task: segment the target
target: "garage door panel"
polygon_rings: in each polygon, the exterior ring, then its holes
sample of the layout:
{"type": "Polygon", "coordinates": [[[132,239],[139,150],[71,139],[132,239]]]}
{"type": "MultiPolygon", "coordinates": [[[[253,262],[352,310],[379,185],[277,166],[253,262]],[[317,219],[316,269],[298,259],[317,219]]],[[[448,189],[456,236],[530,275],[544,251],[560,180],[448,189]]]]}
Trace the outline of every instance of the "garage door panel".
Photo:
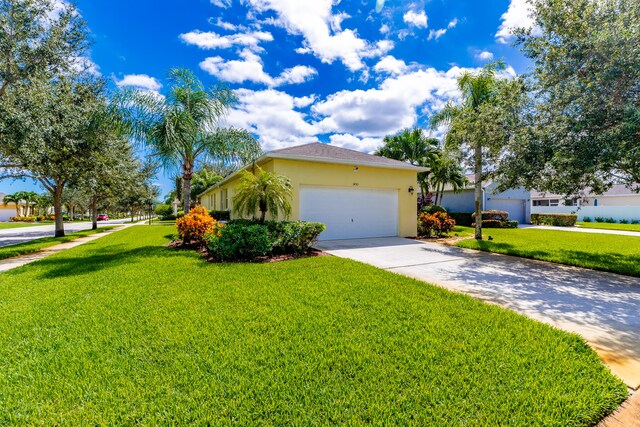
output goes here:
{"type": "Polygon", "coordinates": [[[300,219],[307,221],[315,221],[325,223],[327,227],[326,231],[321,234],[320,240],[355,238],[396,236],[398,228],[398,194],[396,190],[335,187],[324,187],[302,186],[300,192],[300,219]]]}

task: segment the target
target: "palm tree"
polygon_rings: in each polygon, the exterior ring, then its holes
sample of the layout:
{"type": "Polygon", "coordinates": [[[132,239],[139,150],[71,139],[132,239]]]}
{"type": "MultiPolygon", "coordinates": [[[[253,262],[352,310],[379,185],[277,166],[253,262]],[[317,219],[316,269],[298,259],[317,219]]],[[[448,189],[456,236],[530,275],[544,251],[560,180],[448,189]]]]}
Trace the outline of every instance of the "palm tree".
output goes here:
{"type": "Polygon", "coordinates": [[[25,202],[25,216],[29,216],[33,214],[34,210],[34,206],[39,196],[38,193],[31,191],[24,191],[26,192],[22,192],[22,198],[25,202]]]}
{"type": "Polygon", "coordinates": [[[482,198],[483,174],[483,148],[491,144],[491,135],[480,136],[474,130],[479,127],[477,123],[482,108],[486,105],[494,105],[497,101],[500,87],[499,80],[496,76],[496,72],[504,68],[504,64],[500,63],[486,65],[480,72],[473,74],[465,71],[458,79],[458,87],[462,95],[460,104],[450,102],[439,112],[432,117],[431,124],[433,128],[443,125],[447,126],[448,130],[445,140],[445,145],[449,147],[458,147],[464,144],[473,148],[473,164],[475,176],[475,216],[476,222],[475,239],[482,240],[482,198]],[[469,135],[475,135],[474,139],[470,140],[469,135]]]}
{"type": "MultiPolygon", "coordinates": [[[[423,129],[419,128],[406,129],[398,134],[384,137],[384,145],[373,154],[409,163],[415,166],[432,167],[437,160],[440,152],[439,143],[437,139],[428,137],[423,129]]],[[[429,177],[430,171],[418,174],[418,179],[421,189],[423,195],[429,193],[429,177]]]]}
{"type": "Polygon", "coordinates": [[[245,164],[257,158],[261,153],[260,146],[248,131],[230,128],[224,129],[219,128],[220,119],[224,117],[236,100],[234,93],[226,87],[220,85],[207,89],[191,70],[176,68],[169,71],[170,90],[165,98],[156,93],[139,91],[126,94],[123,98],[133,136],[147,143],[154,155],[168,168],[179,168],[182,178],[184,211],[189,211],[191,203],[191,182],[197,162],[211,160],[221,161],[225,163],[245,164]]]}
{"type": "Polygon", "coordinates": [[[6,208],[10,203],[14,203],[16,208],[16,216],[19,217],[21,216],[20,208],[22,200],[22,193],[24,193],[20,191],[12,194],[7,194],[5,195],[3,200],[3,204],[6,208]]]}
{"type": "Polygon", "coordinates": [[[191,193],[191,199],[193,200],[197,199],[200,194],[210,187],[211,187],[221,181],[224,178],[218,174],[215,169],[209,166],[205,166],[198,171],[194,173],[192,182],[191,193]]]}
{"type": "Polygon", "coordinates": [[[445,186],[449,184],[454,192],[458,192],[464,188],[468,181],[462,168],[457,158],[444,150],[442,154],[434,164],[431,172],[430,183],[436,190],[434,204],[439,205],[442,203],[442,198],[445,186]]]}
{"type": "Polygon", "coordinates": [[[289,201],[292,196],[292,185],[290,179],[280,174],[265,171],[258,167],[255,175],[245,170],[241,172],[241,178],[236,190],[236,194],[233,200],[234,210],[238,215],[243,216],[255,215],[258,210],[260,211],[260,223],[264,223],[267,211],[275,218],[281,211],[287,218],[291,213],[291,206],[289,201]]]}

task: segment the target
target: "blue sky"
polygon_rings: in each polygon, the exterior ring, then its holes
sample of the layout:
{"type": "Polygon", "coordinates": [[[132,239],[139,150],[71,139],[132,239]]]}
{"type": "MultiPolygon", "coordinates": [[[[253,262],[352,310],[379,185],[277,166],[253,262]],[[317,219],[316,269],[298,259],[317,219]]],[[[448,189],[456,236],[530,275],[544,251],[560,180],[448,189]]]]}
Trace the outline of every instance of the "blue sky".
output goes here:
{"type": "MultiPolygon", "coordinates": [[[[383,136],[411,126],[427,126],[429,115],[457,96],[455,81],[462,69],[476,68],[493,59],[503,59],[509,67],[505,74],[519,74],[526,71],[527,63],[518,50],[511,46],[510,28],[530,25],[524,0],[461,1],[445,0],[415,1],[393,0],[184,0],[180,2],[152,0],[112,0],[108,2],[79,0],[77,4],[91,31],[94,42],[90,55],[93,69],[116,86],[130,86],[163,93],[167,70],[172,67],[192,68],[207,85],[224,80],[237,92],[239,103],[225,120],[228,124],[249,129],[256,135],[265,150],[317,141],[369,152],[379,146],[383,136]]],[[[29,182],[0,182],[0,193],[35,187],[29,182]]],[[[160,172],[158,179],[164,193],[170,190],[169,178],[160,172]]]]}

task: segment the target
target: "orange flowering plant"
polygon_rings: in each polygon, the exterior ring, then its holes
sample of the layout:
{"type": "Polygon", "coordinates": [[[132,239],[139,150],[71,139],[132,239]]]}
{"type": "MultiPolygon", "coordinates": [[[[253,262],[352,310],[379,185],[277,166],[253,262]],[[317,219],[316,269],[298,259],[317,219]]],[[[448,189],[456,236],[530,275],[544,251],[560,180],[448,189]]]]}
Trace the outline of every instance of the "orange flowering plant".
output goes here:
{"type": "Polygon", "coordinates": [[[184,243],[187,244],[194,242],[197,244],[203,244],[205,235],[216,232],[219,226],[218,222],[212,218],[204,207],[200,206],[196,206],[187,214],[176,220],[176,225],[179,234],[184,243]]]}

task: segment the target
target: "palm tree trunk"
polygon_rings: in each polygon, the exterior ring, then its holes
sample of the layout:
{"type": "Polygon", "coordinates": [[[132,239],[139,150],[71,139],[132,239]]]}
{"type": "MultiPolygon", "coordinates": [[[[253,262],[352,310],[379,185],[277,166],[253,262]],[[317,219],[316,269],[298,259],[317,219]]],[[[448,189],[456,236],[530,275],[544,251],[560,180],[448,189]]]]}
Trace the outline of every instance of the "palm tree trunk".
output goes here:
{"type": "Polygon", "coordinates": [[[191,182],[193,174],[192,168],[185,166],[183,173],[183,201],[184,199],[183,207],[185,214],[189,212],[191,208],[191,200],[190,196],[191,186],[191,182]]]}
{"type": "Polygon", "coordinates": [[[55,237],[63,237],[65,236],[63,220],[62,203],[62,187],[58,185],[55,189],[53,193],[53,198],[55,221],[55,237]]]}
{"type": "Polygon", "coordinates": [[[475,183],[475,217],[476,221],[475,232],[475,240],[482,240],[482,164],[482,145],[477,141],[475,145],[474,161],[475,183]]]}

